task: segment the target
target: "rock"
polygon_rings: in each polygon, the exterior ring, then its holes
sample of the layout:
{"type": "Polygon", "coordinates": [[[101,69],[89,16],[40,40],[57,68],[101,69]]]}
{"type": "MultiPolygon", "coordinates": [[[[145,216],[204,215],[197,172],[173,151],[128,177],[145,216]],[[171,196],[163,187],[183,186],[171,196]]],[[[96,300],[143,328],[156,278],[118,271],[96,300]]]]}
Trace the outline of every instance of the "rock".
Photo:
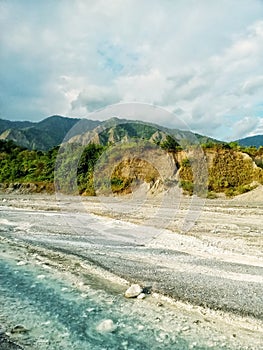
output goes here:
{"type": "Polygon", "coordinates": [[[145,299],[146,295],[145,293],[140,293],[137,297],[137,299],[145,299]]]}
{"type": "Polygon", "coordinates": [[[141,286],[137,284],[134,284],[132,285],[126,290],[125,295],[126,298],[133,298],[137,297],[141,294],[143,290],[141,286]]]}
{"type": "Polygon", "coordinates": [[[111,319],[107,319],[105,320],[104,320],[97,325],[96,330],[101,333],[110,333],[115,331],[116,330],[116,326],[112,320],[111,319]]]}
{"type": "Polygon", "coordinates": [[[151,294],[152,286],[147,286],[143,288],[143,293],[147,294],[151,294]]]}
{"type": "Polygon", "coordinates": [[[30,331],[27,329],[22,325],[16,325],[16,326],[12,328],[10,332],[13,333],[24,333],[30,331]]]}

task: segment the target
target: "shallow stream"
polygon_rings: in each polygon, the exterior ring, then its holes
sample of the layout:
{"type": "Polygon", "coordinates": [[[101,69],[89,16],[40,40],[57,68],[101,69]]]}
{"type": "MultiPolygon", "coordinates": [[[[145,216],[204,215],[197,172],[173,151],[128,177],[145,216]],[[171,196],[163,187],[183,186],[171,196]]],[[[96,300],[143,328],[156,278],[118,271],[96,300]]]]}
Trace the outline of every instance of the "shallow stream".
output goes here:
{"type": "MultiPolygon", "coordinates": [[[[110,291],[101,290],[102,286],[94,286],[95,282],[91,275],[90,285],[86,285],[86,294],[76,288],[66,281],[57,280],[47,268],[20,264],[10,261],[0,261],[0,302],[1,306],[0,319],[0,324],[4,324],[14,339],[26,349],[48,349],[53,350],[62,349],[91,350],[116,349],[146,349],[203,349],[207,347],[199,346],[196,342],[188,343],[180,333],[187,331],[187,327],[183,328],[183,324],[178,323],[176,328],[171,324],[171,328],[165,329],[159,324],[163,315],[158,316],[158,310],[154,309],[150,310],[144,309],[144,300],[127,300],[123,298],[122,289],[117,287],[114,291],[111,285],[110,291]],[[97,327],[103,320],[113,320],[114,330],[98,331],[97,327]],[[22,325],[27,331],[12,334],[16,325],[22,325]]],[[[167,320],[172,316],[168,315],[167,320]]]]}

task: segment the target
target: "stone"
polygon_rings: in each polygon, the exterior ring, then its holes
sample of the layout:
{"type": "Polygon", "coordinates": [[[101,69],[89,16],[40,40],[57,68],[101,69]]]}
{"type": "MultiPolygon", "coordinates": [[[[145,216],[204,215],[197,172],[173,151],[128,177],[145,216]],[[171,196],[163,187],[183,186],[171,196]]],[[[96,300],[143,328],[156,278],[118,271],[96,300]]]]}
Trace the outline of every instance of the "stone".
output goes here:
{"type": "Polygon", "coordinates": [[[110,319],[106,319],[99,323],[96,328],[97,332],[104,333],[111,333],[115,331],[116,330],[116,326],[112,320],[110,319]]]}
{"type": "Polygon", "coordinates": [[[145,299],[146,298],[146,294],[144,293],[140,293],[137,297],[137,299],[145,299]]]}
{"type": "Polygon", "coordinates": [[[125,297],[128,298],[135,298],[139,296],[142,292],[143,290],[141,286],[137,284],[133,284],[126,290],[125,295],[125,297]]]}

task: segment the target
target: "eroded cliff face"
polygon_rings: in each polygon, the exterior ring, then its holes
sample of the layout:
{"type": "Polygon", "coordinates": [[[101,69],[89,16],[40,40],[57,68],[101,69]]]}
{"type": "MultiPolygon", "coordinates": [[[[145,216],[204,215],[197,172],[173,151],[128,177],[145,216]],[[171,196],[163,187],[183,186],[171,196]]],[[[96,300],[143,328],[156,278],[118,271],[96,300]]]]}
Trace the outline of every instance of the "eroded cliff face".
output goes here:
{"type": "Polygon", "coordinates": [[[98,183],[102,184],[110,179],[111,184],[111,188],[101,186],[97,187],[97,193],[106,195],[112,192],[115,194],[125,194],[130,193],[143,184],[144,184],[149,191],[162,191],[166,181],[174,179],[178,170],[178,166],[177,161],[173,154],[154,146],[143,145],[141,146],[136,146],[130,148],[118,150],[114,149],[101,159],[101,164],[97,166],[95,177],[98,178],[98,183]]]}
{"type": "MultiPolygon", "coordinates": [[[[90,174],[92,182],[84,184],[84,191],[77,190],[74,194],[78,193],[85,195],[121,195],[128,194],[144,186],[144,191],[153,195],[175,186],[180,186],[185,193],[203,195],[221,193],[231,196],[249,191],[259,183],[263,184],[263,169],[259,166],[263,155],[257,154],[253,158],[247,154],[236,150],[217,147],[203,150],[193,147],[188,150],[167,151],[156,145],[148,143],[130,143],[127,147],[126,143],[108,148],[95,162],[94,172],[90,174]],[[95,182],[96,187],[92,188],[95,182]]],[[[14,182],[0,184],[0,190],[7,192],[24,193],[45,192],[50,193],[54,192],[54,186],[52,182],[24,182],[14,181],[14,182]]]]}
{"type": "MultiPolygon", "coordinates": [[[[233,195],[243,193],[255,187],[257,183],[263,183],[263,169],[257,165],[253,159],[247,154],[239,151],[228,149],[217,149],[212,149],[204,150],[206,160],[207,174],[207,190],[214,192],[223,192],[230,196],[233,195]]],[[[190,156],[181,161],[180,164],[179,178],[181,179],[181,183],[185,186],[186,191],[191,192],[191,185],[198,177],[198,172],[193,172],[192,164],[195,164],[195,159],[190,156]]]]}
{"type": "Polygon", "coordinates": [[[235,150],[215,149],[205,150],[201,152],[193,149],[189,151],[167,152],[145,151],[139,158],[131,153],[124,159],[117,163],[112,172],[107,175],[111,177],[112,185],[112,191],[117,194],[124,194],[132,192],[132,190],[143,183],[148,184],[148,190],[152,193],[159,192],[173,186],[181,186],[185,193],[191,194],[196,193],[204,194],[206,192],[212,192],[216,193],[223,192],[230,196],[242,193],[254,188],[259,183],[263,184],[263,169],[257,166],[251,157],[247,154],[235,150]]]}

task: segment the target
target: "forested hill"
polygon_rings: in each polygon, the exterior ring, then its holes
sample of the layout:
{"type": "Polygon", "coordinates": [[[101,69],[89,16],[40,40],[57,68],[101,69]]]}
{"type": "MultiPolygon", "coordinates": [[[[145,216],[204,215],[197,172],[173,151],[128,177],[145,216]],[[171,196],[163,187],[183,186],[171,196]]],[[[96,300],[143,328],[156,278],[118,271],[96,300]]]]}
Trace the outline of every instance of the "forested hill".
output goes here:
{"type": "MultiPolygon", "coordinates": [[[[7,186],[12,183],[35,183],[52,184],[54,179],[54,168],[59,146],[47,151],[39,151],[29,150],[20,146],[17,146],[12,140],[8,141],[0,140],[0,182],[2,186],[7,186]]],[[[51,190],[53,190],[53,186],[49,186],[51,190]]]]}
{"type": "Polygon", "coordinates": [[[51,116],[38,123],[26,122],[13,122],[6,120],[0,119],[0,139],[5,140],[12,140],[18,145],[33,150],[47,150],[61,144],[66,136],[73,138],[73,142],[79,142],[87,137],[87,133],[93,132],[94,143],[104,145],[109,142],[114,143],[126,138],[127,139],[135,138],[142,139],[149,139],[153,138],[161,140],[163,135],[170,134],[179,142],[196,143],[205,143],[210,142],[217,143],[218,141],[202,135],[196,134],[190,131],[184,131],[176,129],[170,129],[153,124],[136,121],[132,121],[113,117],[103,122],[94,120],[70,118],[59,116],[51,116]]]}
{"type": "MultiPolygon", "coordinates": [[[[194,179],[192,165],[195,161],[191,152],[187,153],[175,140],[168,136],[157,145],[164,151],[159,158],[154,162],[156,143],[147,143],[147,148],[142,141],[124,143],[117,152],[106,152],[111,149],[112,145],[104,145],[92,143],[86,146],[81,146],[81,153],[78,152],[78,144],[70,143],[67,156],[58,168],[57,175],[61,185],[63,192],[73,194],[71,186],[72,180],[78,182],[74,194],[89,195],[95,195],[94,182],[94,168],[98,159],[105,155],[105,161],[116,165],[109,179],[102,179],[101,185],[110,180],[112,193],[123,194],[129,193],[135,184],[144,182],[150,188],[159,182],[164,190],[172,186],[180,186],[185,193],[192,194],[194,190],[194,179]],[[154,164],[162,164],[167,156],[174,167],[174,177],[170,179],[163,179],[155,168],[154,164]],[[154,161],[149,162],[134,157],[134,148],[142,147],[143,152],[149,152],[148,156],[154,161]],[[120,160],[120,156],[124,154],[124,160],[120,160]],[[78,154],[80,158],[75,159],[78,154]]],[[[222,192],[230,196],[248,191],[259,183],[263,183],[263,147],[257,149],[252,147],[242,148],[237,143],[223,144],[214,144],[210,142],[202,145],[203,150],[207,160],[208,171],[207,188],[209,197],[216,196],[216,193],[222,192]]],[[[12,141],[0,140],[0,189],[7,191],[18,190],[23,193],[43,191],[54,192],[54,171],[59,150],[58,146],[47,151],[31,150],[18,146],[12,141]]]]}
{"type": "MultiPolygon", "coordinates": [[[[37,123],[27,122],[13,122],[6,120],[0,119],[0,139],[5,140],[10,140],[14,141],[18,145],[29,149],[36,150],[47,150],[60,144],[63,140],[66,134],[71,130],[74,125],[78,123],[80,119],[74,118],[70,118],[59,116],[51,116],[37,123]]],[[[89,126],[90,129],[92,129],[100,123],[97,121],[88,121],[86,127],[89,126]]]]}
{"type": "Polygon", "coordinates": [[[262,146],[263,146],[263,135],[256,135],[254,136],[248,137],[241,139],[237,140],[238,143],[242,146],[248,146],[246,147],[253,146],[258,148],[262,146]]]}
{"type": "Polygon", "coordinates": [[[9,129],[17,129],[30,127],[35,125],[35,123],[28,121],[13,121],[2,119],[0,119],[0,134],[9,129]]]}

